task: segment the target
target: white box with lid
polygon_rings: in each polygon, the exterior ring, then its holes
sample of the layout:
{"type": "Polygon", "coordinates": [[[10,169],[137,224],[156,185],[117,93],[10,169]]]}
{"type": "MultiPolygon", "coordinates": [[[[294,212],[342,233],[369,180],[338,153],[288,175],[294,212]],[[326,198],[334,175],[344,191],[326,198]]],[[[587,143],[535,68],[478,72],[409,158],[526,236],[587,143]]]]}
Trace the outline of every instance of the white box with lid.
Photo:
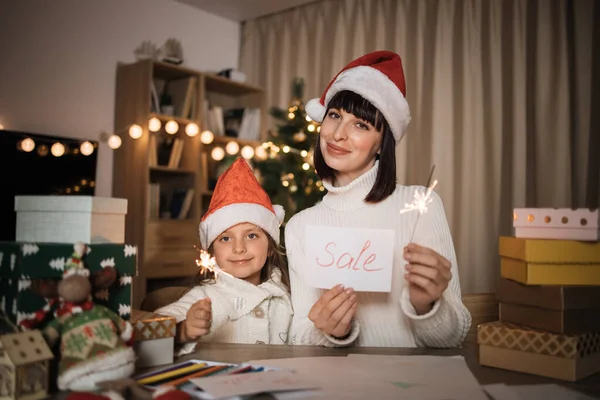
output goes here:
{"type": "Polygon", "coordinates": [[[88,196],[52,195],[44,196],[15,196],[15,210],[17,214],[16,229],[16,241],[36,242],[71,243],[79,241],[86,243],[125,243],[125,218],[127,211],[127,199],[88,196]]]}

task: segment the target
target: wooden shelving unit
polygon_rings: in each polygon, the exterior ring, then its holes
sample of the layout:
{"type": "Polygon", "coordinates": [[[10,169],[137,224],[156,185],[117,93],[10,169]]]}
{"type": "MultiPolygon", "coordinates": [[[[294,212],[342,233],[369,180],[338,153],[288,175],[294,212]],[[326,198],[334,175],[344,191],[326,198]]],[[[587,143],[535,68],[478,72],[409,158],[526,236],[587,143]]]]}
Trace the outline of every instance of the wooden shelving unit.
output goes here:
{"type": "Polygon", "coordinates": [[[134,279],[133,307],[138,308],[147,292],[162,287],[187,283],[197,269],[195,262],[199,248],[198,225],[203,212],[207,209],[212,193],[211,183],[217,179],[213,175],[220,164],[209,157],[213,146],[224,146],[231,141],[237,141],[241,149],[244,145],[258,146],[266,136],[266,108],[264,91],[260,88],[172,64],[143,60],[132,64],[122,64],[117,67],[115,114],[115,132],[121,136],[122,146],[114,152],[113,197],[128,199],[128,213],[126,219],[126,242],[138,245],[138,277],[134,279]],[[216,136],[213,143],[206,145],[201,142],[199,134],[193,137],[186,135],[185,126],[191,123],[197,124],[201,132],[208,127],[202,116],[206,101],[224,108],[259,107],[261,115],[260,141],[238,140],[232,137],[216,136]],[[192,119],[152,112],[152,82],[158,80],[171,81],[195,76],[197,84],[193,104],[192,119]],[[189,211],[184,219],[172,218],[150,218],[150,186],[156,183],[167,192],[176,188],[194,189],[189,211]],[[150,136],[182,139],[183,144],[179,166],[152,165],[150,136]],[[179,130],[173,135],[167,135],[164,131],[165,124],[172,119],[179,124],[179,130]],[[141,126],[143,131],[141,138],[131,139],[127,129],[134,124],[141,126]],[[149,132],[148,122],[153,116],[161,120],[161,131],[149,132]]]}

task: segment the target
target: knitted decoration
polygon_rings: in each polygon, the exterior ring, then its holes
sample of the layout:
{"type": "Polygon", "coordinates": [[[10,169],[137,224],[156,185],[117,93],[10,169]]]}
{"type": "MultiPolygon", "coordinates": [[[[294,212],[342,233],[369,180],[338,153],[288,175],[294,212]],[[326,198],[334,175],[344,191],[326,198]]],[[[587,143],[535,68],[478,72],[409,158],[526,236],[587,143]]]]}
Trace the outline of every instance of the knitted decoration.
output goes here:
{"type": "Polygon", "coordinates": [[[131,346],[133,342],[133,329],[130,323],[122,319],[108,308],[92,303],[90,295],[92,287],[89,281],[89,271],[84,266],[82,258],[85,253],[85,244],[76,244],[75,252],[64,272],[62,281],[58,284],[58,292],[60,296],[60,305],[55,314],[55,319],[48,323],[43,333],[51,347],[60,339],[60,360],[58,368],[58,389],[63,390],[77,390],[84,391],[97,389],[96,383],[102,381],[130,376],[134,372],[135,354],[131,346]]]}

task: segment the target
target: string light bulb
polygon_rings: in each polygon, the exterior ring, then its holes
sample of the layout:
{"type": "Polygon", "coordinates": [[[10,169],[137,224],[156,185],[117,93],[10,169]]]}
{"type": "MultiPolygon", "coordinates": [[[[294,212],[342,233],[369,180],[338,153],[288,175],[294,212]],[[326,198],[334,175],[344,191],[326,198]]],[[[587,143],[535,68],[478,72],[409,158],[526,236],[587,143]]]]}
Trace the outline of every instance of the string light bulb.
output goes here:
{"type": "Polygon", "coordinates": [[[61,157],[65,152],[65,148],[63,144],[59,142],[57,142],[53,144],[51,148],[51,154],[56,157],[61,157]]]}
{"type": "Polygon", "coordinates": [[[245,159],[252,159],[254,156],[255,152],[254,148],[248,145],[245,145],[241,150],[241,156],[245,159]]]}
{"type": "Polygon", "coordinates": [[[4,126],[1,122],[0,125],[0,130],[4,130],[4,126]]]}
{"type": "Polygon", "coordinates": [[[254,150],[254,153],[257,159],[262,160],[266,160],[268,156],[267,152],[264,146],[262,144],[261,146],[257,146],[254,150]]]}
{"type": "Polygon", "coordinates": [[[179,125],[176,121],[172,120],[171,120],[167,122],[165,126],[165,131],[169,134],[174,135],[172,134],[176,134],[179,129],[179,125]]]}
{"type": "Polygon", "coordinates": [[[220,161],[224,158],[225,154],[225,151],[220,147],[214,147],[211,152],[211,157],[216,161],[220,161]]]}
{"type": "Polygon", "coordinates": [[[129,134],[132,139],[138,139],[142,136],[143,132],[143,130],[141,126],[136,124],[134,124],[130,126],[129,130],[129,134]]]}
{"type": "Polygon", "coordinates": [[[225,149],[228,154],[233,155],[237,154],[239,151],[239,145],[238,143],[234,141],[229,141],[231,142],[228,142],[225,149]]]}
{"type": "Polygon", "coordinates": [[[117,149],[121,146],[122,142],[122,140],[118,135],[114,134],[113,134],[108,138],[107,142],[108,146],[112,149],[117,149]]]}
{"type": "Polygon", "coordinates": [[[190,137],[195,137],[199,132],[199,128],[197,124],[195,123],[188,123],[185,128],[185,133],[190,137]]]}
{"type": "Polygon", "coordinates": [[[92,143],[88,141],[84,141],[80,146],[80,151],[84,156],[88,156],[92,154],[94,150],[94,147],[92,143]]]}
{"type": "Polygon", "coordinates": [[[20,146],[21,150],[25,152],[29,152],[33,151],[35,147],[35,143],[33,139],[29,138],[25,138],[20,142],[20,146]]]}
{"type": "Polygon", "coordinates": [[[160,130],[161,126],[162,125],[160,120],[156,117],[153,117],[149,120],[148,125],[148,129],[152,132],[156,132],[160,130]]]}
{"type": "Polygon", "coordinates": [[[203,144],[208,144],[212,143],[214,139],[214,135],[211,131],[207,130],[206,130],[202,132],[200,136],[200,139],[203,144]]]}

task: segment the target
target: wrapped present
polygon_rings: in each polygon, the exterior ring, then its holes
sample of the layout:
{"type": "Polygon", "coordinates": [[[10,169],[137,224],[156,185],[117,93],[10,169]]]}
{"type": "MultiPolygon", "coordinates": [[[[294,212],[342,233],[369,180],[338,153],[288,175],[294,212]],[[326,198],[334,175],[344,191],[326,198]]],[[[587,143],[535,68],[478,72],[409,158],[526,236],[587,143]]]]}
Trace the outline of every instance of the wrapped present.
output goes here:
{"type": "Polygon", "coordinates": [[[509,304],[516,304],[552,310],[579,310],[600,307],[600,286],[572,286],[550,285],[527,285],[505,278],[499,278],[496,287],[496,297],[500,303],[509,304]]]}
{"type": "MultiPolygon", "coordinates": [[[[49,278],[61,279],[65,267],[73,252],[73,244],[51,243],[0,242],[0,305],[12,322],[18,323],[22,320],[32,318],[34,313],[44,307],[47,303],[46,299],[34,293],[31,289],[32,280],[49,278]]],[[[92,273],[107,266],[114,266],[118,274],[116,283],[107,290],[98,291],[93,294],[93,301],[106,306],[125,319],[129,319],[131,310],[131,289],[132,277],[137,275],[137,247],[125,244],[90,244],[85,259],[86,266],[92,273]]]]}
{"type": "Polygon", "coordinates": [[[575,381],[600,371],[600,333],[590,333],[574,335],[555,334],[539,330],[501,322],[491,322],[478,325],[479,360],[481,365],[528,373],[562,380],[575,381]]]}
{"type": "Polygon", "coordinates": [[[173,363],[174,355],[174,340],[176,332],[176,319],[173,317],[161,315],[154,313],[137,310],[132,310],[131,321],[134,331],[135,342],[134,346],[137,356],[137,360],[136,367],[141,368],[173,363]]]}
{"type": "Polygon", "coordinates": [[[581,241],[600,241],[599,220],[600,222],[598,209],[594,210],[586,209],[567,209],[563,208],[559,209],[545,208],[515,208],[513,214],[513,226],[515,230],[515,237],[520,238],[561,239],[581,241]]]}
{"type": "Polygon", "coordinates": [[[30,242],[71,243],[81,242],[88,243],[125,243],[125,218],[127,211],[127,200],[123,199],[88,196],[65,196],[15,196],[16,225],[16,241],[30,242]]]}
{"type": "Polygon", "coordinates": [[[529,285],[600,285],[600,242],[595,243],[559,240],[526,239],[501,236],[499,242],[499,253],[501,257],[501,276],[510,279],[529,285]]]}
{"type": "Polygon", "coordinates": [[[564,310],[554,310],[522,305],[500,303],[499,308],[499,321],[523,325],[555,333],[571,334],[575,334],[591,332],[600,332],[600,305],[597,304],[595,308],[564,310]]]}
{"type": "Polygon", "coordinates": [[[513,280],[529,285],[600,285],[600,263],[596,264],[570,264],[532,263],[503,257],[501,260],[501,276],[505,278],[513,280]]]}
{"type": "Polygon", "coordinates": [[[529,239],[501,236],[499,239],[499,255],[502,257],[525,261],[531,263],[566,264],[600,264],[600,242],[594,243],[583,242],[564,240],[553,240],[529,239]]]}

